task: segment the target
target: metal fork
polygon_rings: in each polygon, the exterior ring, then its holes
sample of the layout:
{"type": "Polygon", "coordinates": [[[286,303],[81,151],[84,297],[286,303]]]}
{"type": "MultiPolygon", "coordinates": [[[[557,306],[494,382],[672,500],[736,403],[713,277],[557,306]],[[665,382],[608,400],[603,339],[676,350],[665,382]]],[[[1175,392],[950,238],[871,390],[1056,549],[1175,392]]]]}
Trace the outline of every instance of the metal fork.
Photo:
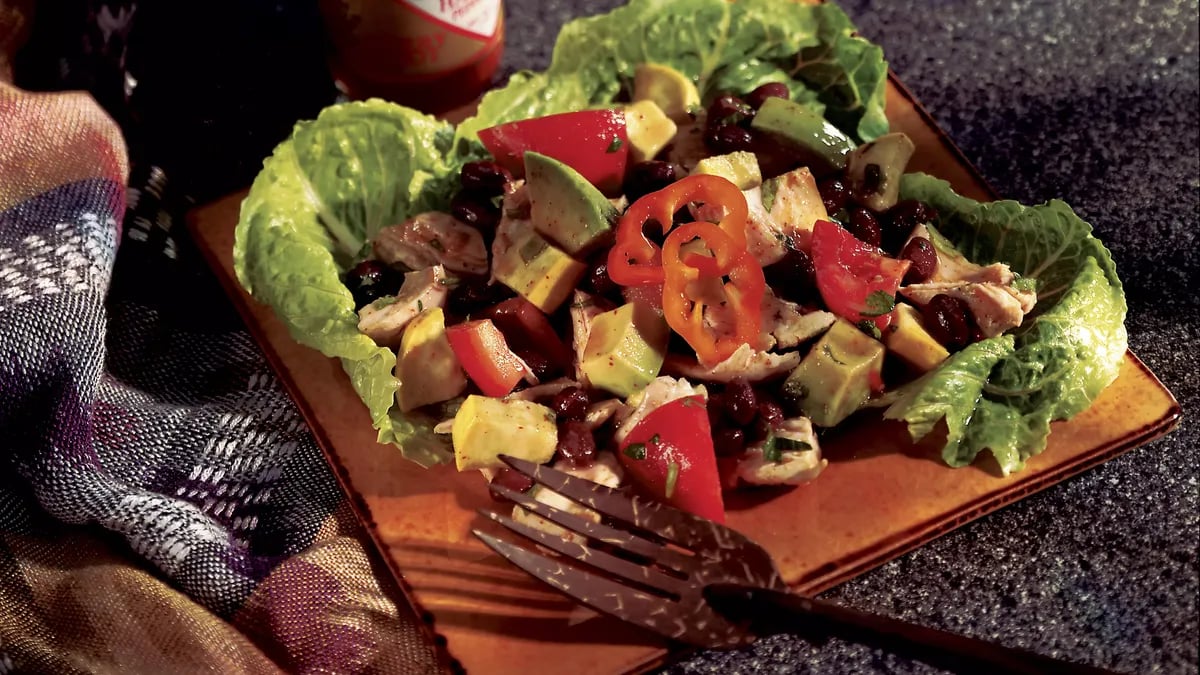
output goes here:
{"type": "Polygon", "coordinates": [[[483,509],[483,515],[555,554],[516,544],[475,528],[474,534],[492,549],[533,576],[591,608],[648,629],[673,640],[705,648],[730,648],[744,645],[763,635],[789,631],[820,640],[837,637],[881,648],[958,672],[1056,673],[1108,673],[1112,671],[1072,663],[878,615],[868,614],[823,601],[791,594],[765,549],[732,529],[662,504],[520,459],[501,456],[511,468],[596,513],[598,521],[546,505],[526,494],[492,483],[490,490],[525,509],[579,536],[565,537],[518,522],[507,516],[483,509]]]}

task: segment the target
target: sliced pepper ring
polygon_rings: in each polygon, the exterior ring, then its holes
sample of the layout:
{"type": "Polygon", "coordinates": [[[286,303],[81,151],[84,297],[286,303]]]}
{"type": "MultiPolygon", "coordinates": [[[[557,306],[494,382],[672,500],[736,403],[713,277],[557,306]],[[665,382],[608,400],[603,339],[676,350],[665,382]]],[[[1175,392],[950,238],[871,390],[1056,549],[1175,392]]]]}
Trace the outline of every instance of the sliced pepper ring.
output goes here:
{"type": "Polygon", "coordinates": [[[733,241],[738,248],[744,249],[746,244],[745,226],[748,216],[748,207],[744,196],[734,183],[722,177],[704,174],[694,174],[678,181],[661,190],[645,195],[630,206],[618,223],[615,242],[608,256],[608,273],[613,282],[625,286],[664,283],[662,250],[645,236],[645,226],[652,221],[656,222],[665,234],[671,231],[675,212],[694,202],[722,205],[726,213],[716,226],[733,241]]]}
{"type": "Polygon", "coordinates": [[[694,349],[701,364],[712,366],[728,358],[744,343],[756,349],[760,339],[762,301],[765,294],[765,280],[761,267],[749,252],[724,230],[717,225],[705,222],[693,222],[678,227],[669,234],[663,244],[662,255],[664,275],[663,308],[667,324],[694,349]],[[692,295],[692,283],[702,278],[727,278],[721,287],[735,317],[734,333],[718,337],[713,335],[704,324],[705,301],[692,295]],[[711,252],[713,257],[684,254],[680,247],[694,239],[700,239],[711,252]]]}

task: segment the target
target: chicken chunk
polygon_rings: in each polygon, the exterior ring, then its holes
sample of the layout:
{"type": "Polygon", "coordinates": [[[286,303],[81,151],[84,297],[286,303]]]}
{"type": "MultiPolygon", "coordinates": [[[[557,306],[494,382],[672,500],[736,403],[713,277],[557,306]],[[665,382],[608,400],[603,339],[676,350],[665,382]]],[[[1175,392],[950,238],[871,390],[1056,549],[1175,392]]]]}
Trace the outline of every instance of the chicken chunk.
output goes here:
{"type": "Polygon", "coordinates": [[[694,386],[684,379],[661,376],[654,379],[644,390],[629,397],[628,401],[630,408],[623,417],[614,435],[615,442],[620,445],[628,434],[652,411],[672,401],[690,396],[699,395],[707,399],[707,392],[702,385],[694,386]]]}
{"type": "Polygon", "coordinates": [[[575,355],[574,375],[577,380],[586,385],[590,384],[586,375],[581,367],[584,359],[584,354],[591,331],[591,325],[594,318],[606,310],[588,293],[576,289],[569,310],[572,326],[572,342],[575,355]]]}
{"type": "Polygon", "coordinates": [[[743,482],[759,485],[797,485],[813,481],[827,465],[827,460],[822,458],[818,442],[810,420],[803,417],[785,419],[773,432],[775,447],[778,454],[777,459],[768,459],[766,455],[767,439],[749,447],[737,466],[737,475],[743,482]],[[784,444],[791,447],[781,449],[784,444]]]}
{"type": "Polygon", "coordinates": [[[799,352],[790,352],[779,354],[752,349],[749,345],[743,344],[727,358],[714,366],[706,367],[694,360],[674,354],[668,355],[664,363],[663,372],[678,375],[697,380],[727,382],[740,378],[752,382],[756,382],[783,376],[795,368],[802,360],[799,352]]]}
{"type": "Polygon", "coordinates": [[[382,228],[373,241],[373,249],[376,257],[390,264],[402,264],[414,270],[424,269],[436,265],[441,265],[451,271],[476,275],[486,274],[488,270],[487,252],[481,233],[476,229],[458,221],[451,215],[439,212],[427,212],[416,215],[400,224],[382,228]]]}
{"type": "Polygon", "coordinates": [[[770,336],[774,343],[774,347],[780,349],[790,349],[820,335],[832,325],[836,318],[832,313],[821,310],[806,311],[796,303],[779,298],[768,288],[762,304],[763,321],[762,332],[770,336]]]}
{"type": "Polygon", "coordinates": [[[993,283],[961,282],[916,284],[900,288],[901,294],[916,303],[923,306],[929,303],[936,295],[945,294],[965,301],[982,333],[987,337],[994,337],[1021,325],[1027,311],[1020,296],[1029,294],[1018,292],[1010,286],[1003,286],[993,283]]]}
{"type": "Polygon", "coordinates": [[[359,310],[358,330],[381,346],[398,350],[404,329],[418,314],[428,308],[445,306],[449,290],[444,269],[440,264],[405,274],[405,279],[397,295],[378,299],[359,310]]]}
{"type": "MultiPolygon", "coordinates": [[[[610,487],[619,487],[624,477],[624,471],[616,457],[611,453],[605,452],[599,454],[594,462],[586,467],[575,467],[569,463],[561,460],[554,464],[554,468],[568,474],[610,487]]],[[[535,500],[552,507],[596,522],[600,521],[600,515],[596,512],[544,487],[535,486],[531,494],[535,500]]],[[[512,516],[513,520],[556,536],[560,536],[578,543],[584,543],[584,538],[516,505],[513,509],[512,516]]]]}

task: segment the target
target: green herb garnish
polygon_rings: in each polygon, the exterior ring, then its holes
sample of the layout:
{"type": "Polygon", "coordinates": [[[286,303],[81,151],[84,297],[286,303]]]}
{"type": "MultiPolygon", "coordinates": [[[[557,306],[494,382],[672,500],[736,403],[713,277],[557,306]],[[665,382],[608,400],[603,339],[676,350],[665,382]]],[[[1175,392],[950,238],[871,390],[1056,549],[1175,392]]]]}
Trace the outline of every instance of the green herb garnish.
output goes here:
{"type": "Polygon", "coordinates": [[[882,338],[882,333],[876,324],[876,323],[870,320],[864,319],[855,325],[863,332],[878,340],[882,338]]]}
{"type": "Polygon", "coordinates": [[[677,484],[680,468],[678,463],[672,461],[668,463],[665,487],[665,498],[670,499],[673,495],[677,484]]]}
{"type": "Polygon", "coordinates": [[[623,145],[623,141],[618,137],[614,136],[611,141],[606,151],[608,153],[614,153],[618,151],[623,145]]]}
{"type": "Polygon", "coordinates": [[[865,299],[865,307],[860,313],[862,316],[869,317],[881,316],[890,312],[895,308],[895,296],[882,290],[876,290],[867,295],[865,299]]]}
{"type": "Polygon", "coordinates": [[[624,456],[637,460],[644,460],[646,456],[646,445],[643,443],[631,443],[623,450],[624,456]]]}

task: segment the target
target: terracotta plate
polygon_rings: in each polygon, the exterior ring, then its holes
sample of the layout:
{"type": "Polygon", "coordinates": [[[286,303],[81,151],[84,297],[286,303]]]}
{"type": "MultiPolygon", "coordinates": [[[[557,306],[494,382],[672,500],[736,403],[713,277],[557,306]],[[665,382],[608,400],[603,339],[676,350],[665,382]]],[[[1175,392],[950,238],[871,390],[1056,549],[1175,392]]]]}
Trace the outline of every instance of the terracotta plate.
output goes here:
{"type": "MultiPolygon", "coordinates": [[[[338,363],[292,341],[271,310],[251,300],[236,282],[232,269],[233,235],[242,193],[196,210],[188,220],[196,239],[281,378],[294,397],[394,573],[435,631],[446,639],[450,655],[473,673],[606,673],[648,669],[669,656],[665,642],[569,603],[487,551],[469,532],[480,521],[475,509],[491,505],[479,473],[458,474],[449,466],[425,471],[403,460],[394,448],[378,445],[367,414],[338,363]]],[[[865,423],[823,446],[831,465],[815,483],[792,490],[739,494],[730,501],[729,523],[769,549],[785,578],[798,592],[817,592],[847,580],[971,520],[1167,433],[1177,422],[1181,410],[1173,397],[1132,353],[1126,354],[1118,380],[1085,412],[1069,422],[1054,424],[1046,451],[1031,460],[1024,471],[1006,478],[977,466],[952,471],[940,463],[931,449],[911,446],[901,425],[865,423]]],[[[894,78],[889,84],[887,106],[893,128],[910,134],[919,149],[910,166],[948,179],[960,193],[984,200],[993,196],[988,187],[894,78]]]]}

